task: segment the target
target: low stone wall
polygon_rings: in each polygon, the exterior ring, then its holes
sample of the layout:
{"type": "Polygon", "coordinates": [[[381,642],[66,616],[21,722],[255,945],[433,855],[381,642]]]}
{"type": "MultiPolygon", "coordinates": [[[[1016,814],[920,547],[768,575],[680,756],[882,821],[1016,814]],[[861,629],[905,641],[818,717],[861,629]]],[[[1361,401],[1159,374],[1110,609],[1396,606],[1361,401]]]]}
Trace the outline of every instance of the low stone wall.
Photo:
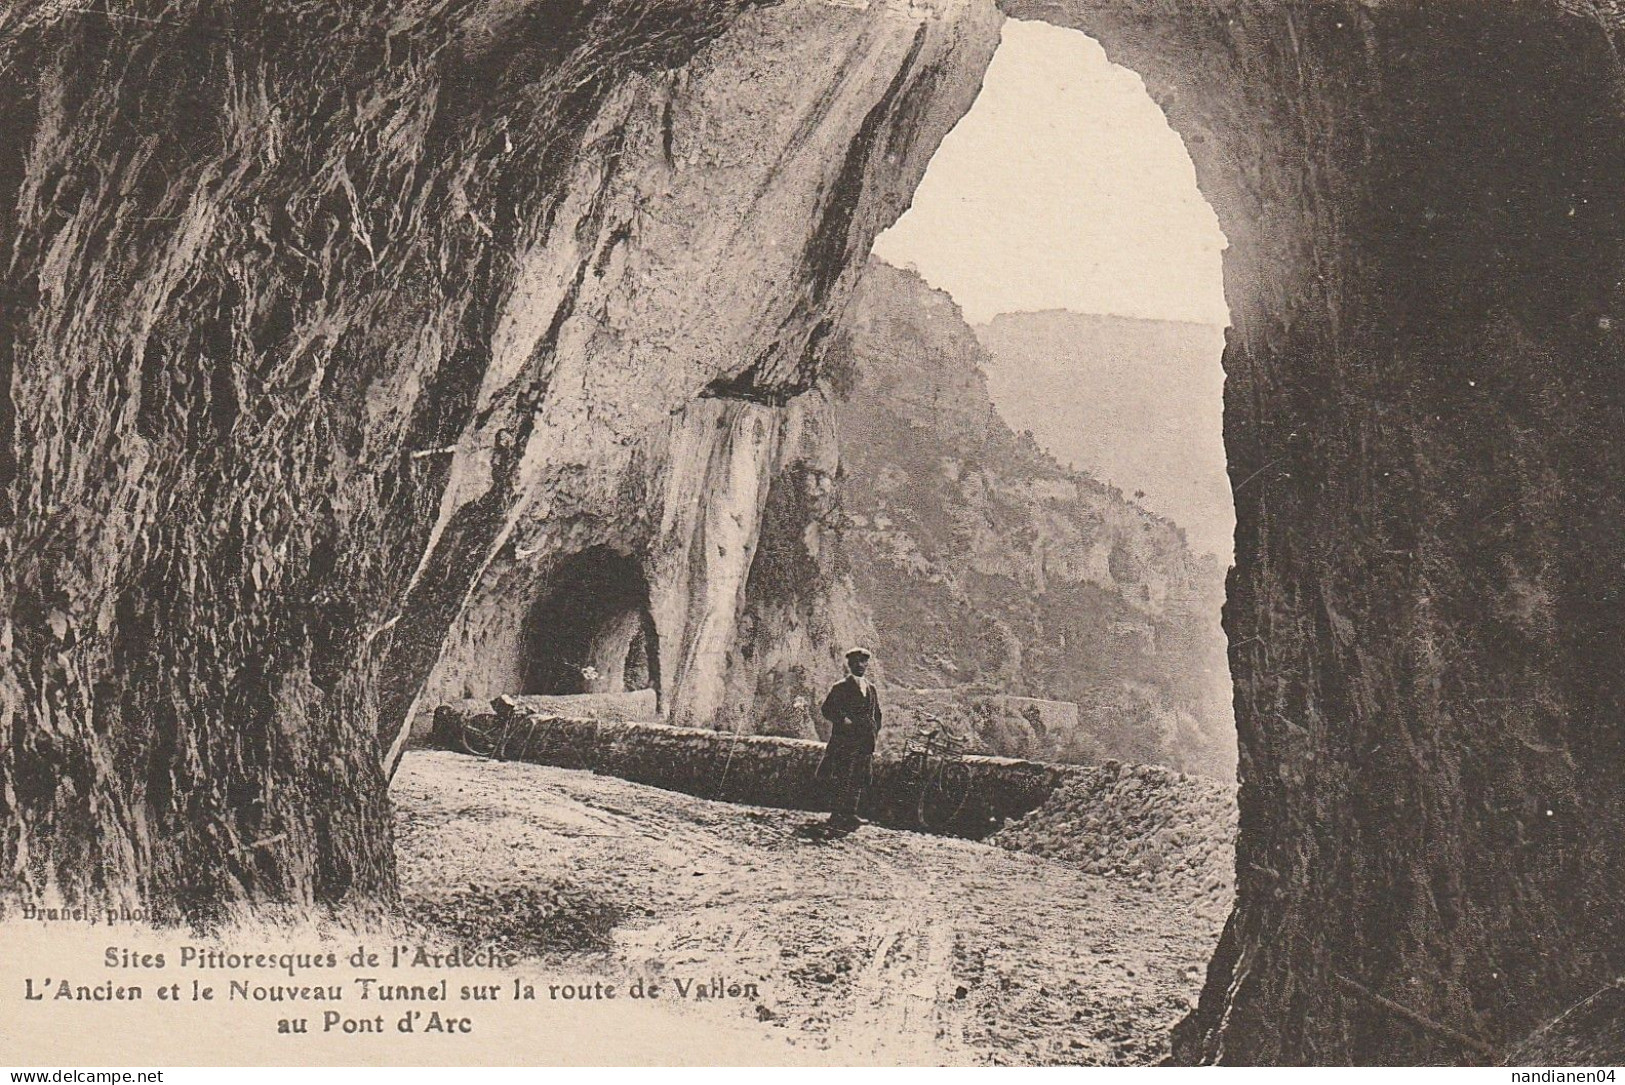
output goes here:
{"type": "MultiPolygon", "coordinates": [[[[462,701],[439,707],[428,742],[435,747],[565,768],[587,770],[709,799],[809,811],[826,809],[824,791],[814,775],[824,750],[823,743],[799,739],[744,735],[639,722],[585,720],[538,711],[518,699],[505,724],[487,701],[462,701]]],[[[1040,806],[1060,784],[1087,769],[1004,758],[970,756],[946,766],[934,758],[925,774],[899,756],[877,756],[872,786],[859,812],[870,821],[895,827],[926,829],[980,840],[1040,806]]]]}

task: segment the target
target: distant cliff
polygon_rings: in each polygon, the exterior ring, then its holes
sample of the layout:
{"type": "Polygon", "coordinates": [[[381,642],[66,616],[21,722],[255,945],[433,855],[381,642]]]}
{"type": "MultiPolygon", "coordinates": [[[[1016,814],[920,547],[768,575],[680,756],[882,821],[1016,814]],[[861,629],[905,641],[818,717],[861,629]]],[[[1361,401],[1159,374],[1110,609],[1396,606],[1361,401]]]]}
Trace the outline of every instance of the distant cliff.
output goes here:
{"type": "Polygon", "coordinates": [[[1234,733],[1220,612],[1224,573],[1215,560],[1192,552],[1179,528],[1087,474],[1068,470],[1004,422],[992,405],[984,372],[988,357],[951,298],[909,273],[872,260],[847,311],[844,331],[830,349],[829,368],[840,464],[837,480],[841,550],[859,603],[871,618],[888,683],[913,688],[959,687],[1078,702],[1081,732],[1060,742],[1050,735],[1045,751],[1082,760],[1097,756],[1129,757],[1227,777],[1235,772],[1234,733]]]}
{"type": "Polygon", "coordinates": [[[1131,492],[1142,491],[1141,505],[1178,520],[1193,547],[1228,562],[1233,546],[1234,516],[1222,438],[1223,329],[1203,324],[1052,310],[1002,314],[974,330],[991,357],[986,371],[993,401],[1014,429],[1032,432],[1036,440],[1055,456],[1131,492]]]}

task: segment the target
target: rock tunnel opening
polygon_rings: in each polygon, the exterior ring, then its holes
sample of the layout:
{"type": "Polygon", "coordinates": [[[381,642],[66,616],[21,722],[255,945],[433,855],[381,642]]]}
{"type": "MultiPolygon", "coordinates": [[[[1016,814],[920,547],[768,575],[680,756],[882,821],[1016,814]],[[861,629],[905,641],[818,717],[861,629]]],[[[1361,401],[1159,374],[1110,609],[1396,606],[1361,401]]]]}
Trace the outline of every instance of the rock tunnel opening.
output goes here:
{"type": "Polygon", "coordinates": [[[1571,454],[1620,411],[1619,175],[1625,144],[1619,104],[1619,11],[1595,4],[1281,4],[1147,7],[1078,0],[1005,0],[1004,11],[1085,29],[1141,74],[1187,143],[1233,248],[1224,257],[1233,321],[1227,336],[1225,437],[1239,526],[1224,607],[1241,741],[1237,905],[1212,960],[1198,1010],[1176,1030],[1174,1060],[1248,1064],[1523,1064],[1583,1049],[1570,1021],[1621,970],[1618,914],[1576,902],[1620,898],[1618,863],[1568,864],[1558,856],[1615,854],[1621,729],[1595,726],[1619,702],[1618,667],[1599,683],[1595,641],[1551,632],[1572,622],[1619,646],[1617,607],[1605,620],[1581,601],[1617,593],[1617,568],[1598,564],[1599,518],[1619,522],[1618,462],[1571,454]],[[1552,415],[1545,403],[1595,402],[1595,415],[1552,415]]]}
{"type": "Polygon", "coordinates": [[[650,606],[648,583],[635,559],[607,547],[595,547],[566,558],[551,577],[526,619],[522,678],[524,695],[622,694],[651,690],[658,696],[660,686],[659,641],[650,606]]]}
{"type": "Polygon", "coordinates": [[[1213,952],[1234,901],[1237,743],[1228,643],[1222,621],[1236,518],[1224,440],[1225,239],[1185,146],[1136,72],[1111,63],[1093,37],[1045,22],[1008,19],[977,98],[931,158],[907,212],[877,239],[829,367],[841,436],[842,496],[858,592],[870,605],[891,709],[890,742],[906,746],[908,730],[948,724],[979,753],[1101,766],[1101,790],[1067,785],[997,841],[1113,877],[1143,898],[1146,921],[1171,933],[1164,969],[1183,976],[1181,997],[1196,1001],[1203,979],[1191,962],[1213,952]],[[1173,949],[1176,930],[1197,944],[1190,959],[1173,949]],[[1125,794],[1134,808],[1113,822],[1125,794]]]}

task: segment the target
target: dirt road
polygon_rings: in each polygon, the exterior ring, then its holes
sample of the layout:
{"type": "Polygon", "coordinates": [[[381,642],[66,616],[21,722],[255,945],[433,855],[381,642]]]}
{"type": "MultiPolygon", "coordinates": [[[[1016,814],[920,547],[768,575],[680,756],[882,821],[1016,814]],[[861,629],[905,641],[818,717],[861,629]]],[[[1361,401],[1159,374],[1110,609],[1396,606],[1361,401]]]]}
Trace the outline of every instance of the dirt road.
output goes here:
{"type": "Polygon", "coordinates": [[[738,983],[745,996],[713,1004],[795,1049],[786,1061],[928,1064],[1146,1064],[1166,1055],[1168,1030],[1193,1003],[1218,930],[1179,905],[1068,865],[961,840],[869,827],[836,842],[814,842],[802,834],[813,815],[712,802],[585,773],[436,752],[408,754],[393,786],[403,887],[409,901],[437,900],[470,886],[493,889],[575,882],[620,911],[608,951],[557,960],[564,969],[675,981],[738,983]]]}

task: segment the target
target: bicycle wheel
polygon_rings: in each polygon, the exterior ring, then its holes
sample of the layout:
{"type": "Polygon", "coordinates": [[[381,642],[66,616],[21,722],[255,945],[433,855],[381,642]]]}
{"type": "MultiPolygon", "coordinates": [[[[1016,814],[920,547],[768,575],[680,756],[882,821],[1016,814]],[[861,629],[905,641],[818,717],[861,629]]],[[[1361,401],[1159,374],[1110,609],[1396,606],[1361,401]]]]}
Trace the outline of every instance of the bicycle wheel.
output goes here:
{"type": "Polygon", "coordinates": [[[889,788],[890,796],[886,803],[891,816],[906,824],[907,815],[911,812],[915,815],[917,825],[919,805],[917,800],[921,792],[926,768],[923,755],[911,750],[899,764],[897,775],[891,779],[889,788]]]}
{"type": "Polygon", "coordinates": [[[465,718],[460,730],[461,746],[471,755],[488,758],[499,758],[504,745],[509,722],[494,715],[479,715],[465,718]]]}

